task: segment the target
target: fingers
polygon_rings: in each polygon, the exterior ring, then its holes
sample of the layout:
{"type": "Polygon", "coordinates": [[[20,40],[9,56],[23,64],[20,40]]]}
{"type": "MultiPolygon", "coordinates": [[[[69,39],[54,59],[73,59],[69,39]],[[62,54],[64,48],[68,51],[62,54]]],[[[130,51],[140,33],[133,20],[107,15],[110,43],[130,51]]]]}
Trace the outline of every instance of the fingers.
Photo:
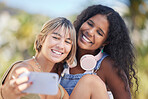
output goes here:
{"type": "Polygon", "coordinates": [[[22,77],[15,79],[10,80],[10,84],[11,88],[16,88],[17,86],[19,90],[22,91],[29,87],[32,83],[33,82],[28,82],[29,78],[27,76],[23,76],[25,77],[22,77]]]}
{"type": "Polygon", "coordinates": [[[18,78],[17,77],[16,82],[17,85],[27,82],[28,82],[29,78],[26,76],[18,78]]]}
{"type": "Polygon", "coordinates": [[[14,89],[16,95],[17,94],[22,94],[22,91],[26,89],[31,85],[33,84],[31,83],[26,83],[22,84],[18,86],[14,89]]]}
{"type": "Polygon", "coordinates": [[[15,84],[15,79],[11,80],[10,80],[9,84],[11,89],[12,87],[14,89],[16,85],[15,84]]]}
{"type": "Polygon", "coordinates": [[[23,90],[24,90],[29,87],[32,83],[33,82],[27,82],[29,81],[29,77],[27,76],[19,77],[22,73],[26,72],[30,72],[29,71],[27,68],[23,67],[16,69],[12,74],[9,84],[10,88],[15,91],[13,92],[16,94],[21,94],[23,90]]]}
{"type": "Polygon", "coordinates": [[[16,79],[10,80],[10,89],[12,89],[14,93],[14,94],[19,95],[17,94],[22,94],[22,91],[26,89],[32,85],[32,82],[28,82],[27,83],[28,79],[27,77],[23,77],[20,79],[16,79]],[[23,82],[26,81],[25,83],[23,82]]]}
{"type": "Polygon", "coordinates": [[[16,78],[16,77],[12,75],[12,79],[10,81],[10,85],[12,88],[17,86],[23,83],[27,83],[29,79],[28,76],[20,77],[21,78],[16,78]]]}
{"type": "Polygon", "coordinates": [[[29,72],[29,70],[27,68],[23,67],[16,69],[11,78],[12,79],[18,78],[21,74],[25,72],[29,72]]]}
{"type": "Polygon", "coordinates": [[[16,73],[19,75],[25,72],[29,72],[29,70],[27,68],[23,67],[22,67],[18,69],[17,68],[16,73]]]}
{"type": "Polygon", "coordinates": [[[22,91],[26,89],[32,85],[32,82],[28,82],[30,83],[25,83],[18,86],[18,90],[22,91]]]}
{"type": "Polygon", "coordinates": [[[21,97],[27,95],[27,93],[23,93],[17,86],[13,91],[14,95],[18,97],[21,97]]]}
{"type": "Polygon", "coordinates": [[[6,81],[5,81],[3,90],[5,98],[6,97],[8,97],[8,99],[17,99],[23,96],[27,95],[27,93],[23,93],[22,91],[23,91],[29,87],[31,86],[29,85],[33,84],[28,82],[29,81],[29,77],[27,76],[18,77],[23,73],[26,72],[30,72],[28,71],[30,70],[25,67],[18,67],[20,68],[15,68],[11,71],[13,72],[10,72],[8,80],[7,78],[6,81]]]}

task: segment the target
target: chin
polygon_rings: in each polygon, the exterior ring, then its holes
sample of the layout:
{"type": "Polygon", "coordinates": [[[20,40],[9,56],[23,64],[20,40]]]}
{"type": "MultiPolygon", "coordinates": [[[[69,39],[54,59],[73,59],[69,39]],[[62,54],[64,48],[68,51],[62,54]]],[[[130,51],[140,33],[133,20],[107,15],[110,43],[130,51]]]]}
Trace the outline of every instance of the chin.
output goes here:
{"type": "Polygon", "coordinates": [[[51,62],[55,63],[59,63],[61,61],[58,59],[52,59],[51,62]]]}
{"type": "Polygon", "coordinates": [[[62,62],[64,59],[60,60],[62,59],[54,59],[52,60],[56,63],[62,62]]]}
{"type": "Polygon", "coordinates": [[[87,50],[91,49],[85,46],[81,45],[79,46],[78,44],[79,48],[86,50],[87,50]]]}

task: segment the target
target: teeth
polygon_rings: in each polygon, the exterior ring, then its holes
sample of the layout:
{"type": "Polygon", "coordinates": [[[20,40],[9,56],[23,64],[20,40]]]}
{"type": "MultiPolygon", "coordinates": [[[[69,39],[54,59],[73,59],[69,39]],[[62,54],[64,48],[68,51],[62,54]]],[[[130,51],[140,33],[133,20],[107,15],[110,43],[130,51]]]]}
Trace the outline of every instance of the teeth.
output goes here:
{"type": "Polygon", "coordinates": [[[57,51],[53,50],[53,52],[59,55],[63,54],[57,51]]]}
{"type": "Polygon", "coordinates": [[[82,36],[85,41],[90,42],[89,38],[88,40],[84,35],[82,36]]]}

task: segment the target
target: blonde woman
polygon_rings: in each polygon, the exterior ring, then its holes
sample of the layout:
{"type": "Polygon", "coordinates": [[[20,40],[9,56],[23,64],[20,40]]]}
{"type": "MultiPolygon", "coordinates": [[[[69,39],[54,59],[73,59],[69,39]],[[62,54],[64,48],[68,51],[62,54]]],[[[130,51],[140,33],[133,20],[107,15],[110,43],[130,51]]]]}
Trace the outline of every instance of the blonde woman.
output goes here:
{"type": "Polygon", "coordinates": [[[27,83],[28,79],[29,78],[25,77],[18,78],[19,75],[26,71],[43,72],[54,72],[58,73],[57,70],[57,66],[58,68],[60,64],[59,62],[63,63],[66,62],[70,64],[73,62],[75,56],[76,48],[76,35],[75,30],[73,26],[70,21],[65,18],[63,18],[59,17],[59,18],[54,19],[44,24],[42,28],[35,41],[34,45],[36,52],[36,54],[34,58],[32,58],[22,61],[17,62],[11,66],[9,70],[7,72],[2,80],[2,83],[3,85],[1,89],[1,94],[4,99],[17,99],[21,97],[23,97],[20,99],[48,99],[63,99],[61,98],[65,99],[69,97],[66,91],[59,85],[59,90],[57,95],[41,95],[39,94],[37,95],[22,93],[23,90],[31,86],[33,84],[31,83],[27,83]],[[13,85],[12,83],[13,81],[13,85]]]}

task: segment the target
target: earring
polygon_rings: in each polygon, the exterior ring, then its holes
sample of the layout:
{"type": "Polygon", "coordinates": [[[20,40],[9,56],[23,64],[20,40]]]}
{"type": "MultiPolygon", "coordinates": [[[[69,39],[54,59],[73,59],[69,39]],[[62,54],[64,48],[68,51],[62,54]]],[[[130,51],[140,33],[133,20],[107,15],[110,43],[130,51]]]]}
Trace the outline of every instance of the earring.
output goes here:
{"type": "Polygon", "coordinates": [[[103,53],[104,46],[101,50],[101,53],[103,53]]]}
{"type": "Polygon", "coordinates": [[[100,49],[101,53],[105,52],[102,50],[104,50],[104,46],[100,47],[100,49]]]}

